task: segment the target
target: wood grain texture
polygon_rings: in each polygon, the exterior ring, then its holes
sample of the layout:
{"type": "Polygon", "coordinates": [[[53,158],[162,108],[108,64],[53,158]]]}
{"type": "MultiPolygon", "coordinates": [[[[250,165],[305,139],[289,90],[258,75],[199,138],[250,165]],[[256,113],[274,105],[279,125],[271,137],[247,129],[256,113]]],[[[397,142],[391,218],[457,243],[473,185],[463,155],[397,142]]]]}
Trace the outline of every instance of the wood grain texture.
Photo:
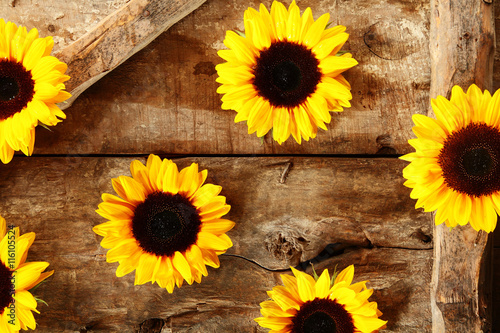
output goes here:
{"type": "MultiPolygon", "coordinates": [[[[444,224],[434,228],[434,262],[431,299],[432,309],[433,332],[486,332],[491,330],[492,317],[490,293],[492,280],[489,275],[491,264],[491,242],[488,246],[488,236],[482,232],[477,233],[468,225],[450,232],[444,224]]],[[[474,83],[482,89],[491,90],[492,86],[495,37],[494,24],[493,5],[484,1],[467,1],[431,0],[431,28],[430,35],[431,77],[430,95],[434,99],[438,94],[449,98],[452,86],[458,85],[465,89],[474,83]]],[[[433,116],[432,110],[428,113],[433,116]]]]}
{"type": "Polygon", "coordinates": [[[0,2],[0,17],[6,20],[11,21],[19,25],[25,25],[28,29],[37,28],[41,37],[52,35],[54,39],[54,52],[61,50],[91,30],[102,20],[131,0],[95,0],[91,1],[73,0],[6,0],[0,2]]]}
{"type": "MultiPolygon", "coordinates": [[[[495,51],[495,55],[493,69],[493,85],[492,90],[495,91],[500,88],[500,48],[496,46],[495,51]]],[[[496,45],[500,45],[500,2],[494,0],[493,5],[494,5],[495,25],[495,31],[496,45]]]]}
{"type": "MultiPolygon", "coordinates": [[[[350,37],[343,49],[351,51],[360,64],[346,73],[353,88],[352,107],[335,114],[327,132],[321,131],[316,138],[299,146],[293,140],[278,146],[269,133],[262,141],[254,135],[248,135],[246,123],[234,123],[235,112],[221,110],[220,96],[217,92],[215,65],[222,62],[215,52],[222,48],[226,30],[243,29],[243,12],[248,7],[258,8],[259,1],[233,0],[229,2],[220,0],[210,0],[159,37],[147,47],[104,78],[78,99],[67,111],[68,118],[49,132],[38,128],[35,154],[111,154],[134,153],[219,154],[310,154],[386,154],[405,153],[411,150],[406,140],[413,137],[411,115],[415,113],[425,114],[428,106],[430,77],[430,66],[428,46],[429,30],[429,4],[427,0],[391,1],[365,0],[343,1],[296,1],[301,8],[311,7],[316,18],[326,12],[330,13],[333,24],[345,24],[350,37]]],[[[265,0],[264,4],[270,7],[271,1],[265,0]]]]}
{"type": "Polygon", "coordinates": [[[67,83],[66,88],[73,95],[61,105],[61,109],[65,109],[70,106],[77,97],[90,86],[121,64],[134,54],[146,46],[163,32],[202,4],[205,0],[132,0],[104,19],[93,29],[76,41],[54,55],[69,66],[67,73],[72,79],[67,83]]]}
{"type": "Polygon", "coordinates": [[[113,193],[110,179],[122,174],[129,175],[130,158],[40,157],[36,158],[19,158],[0,168],[0,213],[9,222],[21,227],[22,232],[34,231],[38,235],[29,256],[30,260],[48,260],[57,273],[37,290],[50,307],[41,306],[42,314],[36,316],[39,325],[38,332],[136,332],[145,320],[159,318],[176,332],[265,332],[251,320],[260,314],[258,304],[266,299],[265,291],[280,283],[277,273],[270,272],[249,261],[275,269],[282,269],[314,257],[329,243],[338,242],[350,245],[345,254],[325,260],[316,267],[340,268],[354,263],[357,280],[369,279],[375,291],[374,296],[389,323],[387,332],[430,332],[430,314],[429,287],[432,257],[429,215],[415,210],[399,175],[405,163],[393,159],[295,158],[285,183],[279,183],[284,164],[289,159],[271,158],[186,158],[175,160],[181,168],[195,161],[209,170],[208,181],[223,186],[223,192],[232,208],[227,216],[238,224],[229,234],[235,244],[227,253],[247,258],[223,257],[220,270],[210,269],[208,277],[199,284],[183,287],[170,295],[155,285],[133,286],[133,274],[120,279],[115,276],[116,264],[105,263],[106,250],[98,246],[101,238],[91,231],[91,227],[105,221],[94,212],[104,192],[113,193]],[[419,233],[428,235],[426,240],[419,233]],[[369,247],[366,238],[373,243],[369,247]]]}
{"type": "MultiPolygon", "coordinates": [[[[493,299],[493,305],[492,314],[493,322],[492,329],[493,327],[492,333],[500,327],[500,289],[498,286],[500,279],[500,246],[498,247],[494,247],[493,252],[493,278],[494,284],[492,297],[493,299]]],[[[500,237],[498,233],[494,236],[496,236],[497,241],[500,241],[500,237]]]]}

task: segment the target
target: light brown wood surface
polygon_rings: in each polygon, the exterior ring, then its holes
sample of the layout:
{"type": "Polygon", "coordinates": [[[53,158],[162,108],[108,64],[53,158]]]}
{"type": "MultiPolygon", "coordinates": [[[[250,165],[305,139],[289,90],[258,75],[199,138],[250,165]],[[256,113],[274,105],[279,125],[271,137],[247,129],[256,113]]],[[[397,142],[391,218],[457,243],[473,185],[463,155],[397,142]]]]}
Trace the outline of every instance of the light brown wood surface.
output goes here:
{"type": "MultiPolygon", "coordinates": [[[[325,12],[330,12],[332,23],[345,25],[350,37],[343,49],[351,51],[360,64],[347,72],[346,76],[353,86],[352,107],[334,115],[327,132],[321,131],[316,139],[299,145],[292,141],[279,145],[267,134],[263,141],[254,135],[248,135],[246,123],[234,123],[235,112],[220,110],[220,96],[217,92],[215,65],[223,61],[216,53],[223,45],[226,30],[243,29],[243,12],[249,5],[257,9],[259,2],[209,0],[198,9],[160,36],[152,43],[121,66],[119,71],[110,73],[83,95],[67,111],[67,120],[48,131],[38,128],[35,154],[113,154],[134,153],[211,154],[301,154],[389,154],[409,152],[411,148],[406,142],[411,136],[411,114],[427,112],[430,65],[428,51],[429,21],[429,3],[423,0],[399,1],[358,0],[350,2],[332,1],[297,1],[300,7],[310,6],[316,18],[325,12]]],[[[269,7],[272,1],[266,0],[265,4],[269,7]]]]}
{"type": "Polygon", "coordinates": [[[38,332],[135,332],[143,321],[157,317],[172,325],[173,332],[266,332],[251,320],[259,315],[259,303],[267,299],[265,291],[280,283],[279,274],[264,269],[284,269],[315,257],[330,243],[340,242],[348,246],[346,253],[321,262],[316,268],[355,265],[356,280],[370,279],[375,292],[373,299],[379,303],[385,319],[389,321],[387,332],[419,332],[430,330],[429,284],[432,260],[432,237],[428,215],[412,209],[413,203],[400,175],[404,162],[391,159],[295,158],[285,183],[279,183],[286,158],[183,158],[176,161],[181,168],[195,162],[209,170],[208,181],[221,185],[228,202],[232,207],[226,218],[236,221],[236,226],[229,234],[235,245],[227,252],[244,258],[222,257],[220,270],[209,269],[209,275],[201,283],[176,289],[171,295],[156,285],[133,286],[133,274],[120,278],[115,277],[116,264],[105,263],[106,250],[98,246],[101,238],[92,232],[92,227],[105,221],[95,212],[102,193],[113,193],[110,178],[129,174],[129,165],[133,158],[42,157],[36,158],[19,158],[1,169],[0,185],[1,214],[10,222],[20,226],[23,232],[36,231],[37,237],[30,253],[30,260],[48,260],[56,273],[37,292],[50,306],[40,305],[41,315],[36,315],[39,325],[38,332]]]}
{"type": "Polygon", "coordinates": [[[0,9],[1,17],[5,20],[9,20],[19,25],[25,26],[29,29],[36,28],[39,32],[40,36],[46,36],[51,35],[54,39],[54,52],[57,52],[72,43],[97,26],[97,24],[131,0],[94,0],[90,1],[72,0],[5,0],[0,2],[0,9]]]}
{"type": "MultiPolygon", "coordinates": [[[[369,279],[375,291],[374,296],[389,323],[386,332],[432,332],[430,287],[433,259],[433,217],[415,209],[401,174],[406,163],[396,159],[397,155],[412,151],[406,140],[413,137],[411,114],[428,112],[431,81],[431,63],[429,52],[432,7],[429,0],[341,1],[298,0],[300,8],[311,7],[315,17],[330,11],[333,23],[346,25],[350,38],[343,50],[349,50],[360,63],[346,74],[353,87],[353,107],[333,116],[328,132],[320,132],[317,138],[299,146],[291,141],[279,146],[267,135],[263,140],[248,134],[245,123],[234,124],[234,112],[221,110],[214,65],[223,61],[217,56],[227,29],[243,30],[243,11],[249,6],[257,8],[260,1],[208,0],[202,5],[83,93],[66,112],[69,118],[49,131],[39,127],[36,134],[35,157],[17,157],[8,166],[0,166],[0,214],[21,227],[23,232],[34,231],[38,235],[30,254],[30,260],[49,260],[56,274],[39,288],[39,294],[50,306],[41,305],[37,332],[132,332],[155,333],[178,332],[266,332],[251,320],[260,314],[258,303],[266,299],[265,291],[281,283],[278,270],[315,257],[328,243],[337,242],[350,245],[345,254],[328,259],[316,266],[320,269],[355,264],[357,280],[369,279]],[[112,193],[110,178],[129,173],[130,154],[144,155],[155,153],[187,156],[177,161],[185,167],[194,160],[209,171],[209,180],[222,186],[232,208],[229,217],[239,224],[229,233],[235,244],[228,253],[244,257],[222,257],[220,270],[211,269],[202,284],[182,287],[170,294],[155,285],[133,286],[133,275],[117,279],[114,265],[106,263],[99,237],[92,233],[91,227],[104,221],[94,212],[103,192],[112,193]],[[376,154],[386,154],[392,158],[377,158],[376,154]],[[288,176],[282,175],[289,164],[288,176]],[[349,154],[363,154],[361,159],[349,154]]],[[[12,8],[9,1],[0,3],[2,17],[55,36],[55,51],[60,51],[95,27],[112,12],[128,4],[127,0],[58,1],[16,0],[12,8]]],[[[469,311],[468,304],[459,304],[462,310],[469,311]]],[[[474,290],[474,295],[480,296],[484,290],[474,290]]],[[[476,260],[483,253],[476,249],[476,260]]],[[[468,238],[470,230],[460,235],[468,238]]]]}
{"type": "MultiPolygon", "coordinates": [[[[492,241],[487,233],[474,231],[470,225],[451,231],[443,224],[434,228],[434,262],[432,284],[432,312],[433,332],[485,332],[492,329],[491,289],[492,241]]],[[[431,78],[430,96],[434,97],[441,95],[449,98],[453,86],[458,85],[465,89],[474,83],[482,89],[492,89],[495,37],[493,4],[483,1],[431,0],[431,30],[430,34],[431,78]]],[[[428,115],[433,116],[432,109],[428,115]]]]}
{"type": "Polygon", "coordinates": [[[200,6],[206,0],[184,0],[180,1],[150,0],[131,0],[104,19],[93,29],[73,43],[65,47],[54,55],[69,66],[66,74],[73,78],[68,82],[66,89],[73,95],[60,108],[67,109],[79,95],[89,87],[125,61],[131,56],[143,48],[175,23],[200,6]]]}

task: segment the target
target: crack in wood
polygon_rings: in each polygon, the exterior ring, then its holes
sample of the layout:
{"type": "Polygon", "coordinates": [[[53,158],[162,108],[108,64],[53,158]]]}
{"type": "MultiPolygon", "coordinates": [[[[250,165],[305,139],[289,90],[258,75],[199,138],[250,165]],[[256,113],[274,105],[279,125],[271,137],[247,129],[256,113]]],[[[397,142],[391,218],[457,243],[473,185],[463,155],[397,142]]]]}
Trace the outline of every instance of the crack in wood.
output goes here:
{"type": "MultiPolygon", "coordinates": [[[[339,243],[333,243],[327,245],[318,255],[311,259],[301,262],[293,268],[303,271],[305,271],[309,266],[318,264],[326,261],[331,258],[339,256],[345,253],[346,250],[352,250],[354,251],[362,249],[370,250],[373,249],[398,249],[415,251],[432,251],[434,248],[424,248],[420,249],[416,248],[400,247],[394,247],[380,246],[374,247],[371,243],[365,247],[339,243]]],[[[292,270],[289,268],[274,269],[266,267],[258,262],[254,260],[241,255],[225,253],[220,255],[222,257],[233,257],[245,260],[267,271],[272,272],[287,272],[292,270]]]]}
{"type": "Polygon", "coordinates": [[[285,183],[287,178],[290,171],[293,166],[293,162],[288,162],[290,163],[287,163],[281,175],[279,183],[283,184],[285,183]]]}

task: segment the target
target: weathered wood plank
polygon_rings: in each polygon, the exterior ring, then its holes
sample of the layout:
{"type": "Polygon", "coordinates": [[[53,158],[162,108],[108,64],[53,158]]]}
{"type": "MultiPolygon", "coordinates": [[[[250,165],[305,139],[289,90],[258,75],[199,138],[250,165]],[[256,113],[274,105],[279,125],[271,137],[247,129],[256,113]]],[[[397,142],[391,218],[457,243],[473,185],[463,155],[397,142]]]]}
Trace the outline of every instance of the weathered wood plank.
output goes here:
{"type": "MultiPolygon", "coordinates": [[[[66,74],[72,78],[66,85],[66,90],[72,94],[71,98],[61,105],[61,109],[67,109],[78,96],[90,86],[144,47],[170,27],[202,4],[206,0],[161,1],[157,0],[129,0],[118,9],[105,18],[76,41],[58,51],[54,55],[69,66],[66,74]]],[[[25,8],[27,17],[24,21],[37,17],[37,6],[25,8]]],[[[64,17],[64,12],[58,12],[55,17],[64,17]]],[[[55,33],[55,28],[52,24],[50,30],[55,33]]],[[[61,8],[68,8],[64,4],[61,8]]]]}
{"type": "MultiPolygon", "coordinates": [[[[492,325],[492,333],[500,327],[500,289],[498,286],[500,279],[500,246],[494,248],[493,253],[493,278],[494,284],[492,297],[493,299],[493,303],[492,316],[493,320],[492,325]]],[[[495,235],[497,239],[500,239],[499,233],[495,235]]]]}
{"type": "Polygon", "coordinates": [[[57,0],[6,0],[0,2],[0,12],[2,18],[25,26],[29,29],[33,28],[37,28],[41,36],[53,35],[54,39],[54,52],[58,51],[75,41],[96,26],[103,19],[115,11],[131,0],[94,0],[90,1],[74,0],[67,0],[63,1],[57,0]]]}
{"type": "MultiPolygon", "coordinates": [[[[477,233],[468,225],[449,232],[444,224],[434,228],[434,263],[431,294],[432,310],[433,332],[475,332],[491,330],[491,300],[488,296],[491,288],[491,276],[487,276],[491,262],[489,236],[483,232],[477,233]]],[[[484,89],[491,90],[492,86],[494,50],[494,26],[493,5],[487,1],[469,1],[431,0],[431,29],[430,33],[431,79],[430,95],[433,99],[438,95],[449,97],[452,86],[458,85],[466,89],[473,83],[484,89]]]]}
{"type": "MultiPolygon", "coordinates": [[[[333,268],[338,262],[341,268],[352,263],[356,264],[357,279],[370,279],[376,291],[374,297],[390,322],[388,332],[430,332],[429,280],[432,257],[429,215],[415,210],[400,176],[404,163],[394,159],[295,158],[284,183],[280,183],[282,172],[289,158],[186,158],[177,160],[179,166],[186,166],[195,161],[209,170],[209,181],[220,185],[232,208],[228,216],[238,224],[229,234],[235,244],[228,253],[242,256],[270,268],[285,268],[314,257],[329,243],[338,242],[352,245],[345,254],[318,265],[333,268]],[[375,247],[366,249],[366,237],[375,247]],[[283,237],[275,237],[280,232],[283,237]]],[[[21,226],[22,230],[37,232],[37,239],[31,251],[31,260],[48,260],[56,271],[54,277],[39,289],[42,297],[51,306],[42,308],[42,315],[37,316],[41,332],[65,331],[70,332],[134,332],[143,321],[152,318],[162,318],[178,332],[235,332],[234,327],[241,327],[241,332],[255,332],[254,316],[258,316],[258,303],[266,299],[264,291],[279,283],[278,276],[240,258],[224,257],[221,269],[211,271],[201,285],[183,287],[170,295],[155,285],[133,286],[133,275],[116,279],[115,264],[105,264],[105,250],[99,246],[100,238],[91,231],[92,226],[104,221],[94,212],[103,192],[112,193],[110,178],[129,173],[128,168],[132,158],[39,157],[35,158],[19,158],[0,168],[0,190],[1,214],[9,221],[21,226]]]]}
{"type": "MultiPolygon", "coordinates": [[[[69,152],[81,154],[160,153],[201,154],[241,154],[297,153],[346,154],[405,153],[411,150],[406,140],[412,137],[412,113],[426,113],[428,105],[428,90],[430,82],[430,66],[428,49],[429,17],[429,0],[390,1],[360,0],[346,2],[330,0],[297,1],[302,8],[310,6],[316,18],[330,11],[333,23],[346,25],[351,37],[343,49],[351,51],[360,64],[346,73],[353,88],[352,107],[339,114],[335,114],[327,132],[321,131],[317,138],[300,146],[291,141],[279,146],[268,133],[263,142],[254,135],[248,135],[246,123],[234,124],[235,112],[220,110],[220,96],[217,92],[215,65],[223,61],[215,53],[221,48],[226,30],[243,28],[243,12],[248,6],[257,7],[260,2],[209,0],[197,10],[175,25],[146,48],[107,76],[77,100],[71,108],[67,109],[68,119],[50,131],[38,129],[35,154],[65,154],[69,152]]],[[[266,0],[265,4],[269,7],[272,1],[266,0]]]]}
{"type": "MultiPolygon", "coordinates": [[[[495,52],[494,66],[493,75],[493,90],[495,91],[500,88],[500,71],[498,70],[500,67],[500,48],[496,47],[495,52]]],[[[494,0],[493,5],[494,5],[495,23],[495,29],[496,45],[500,45],[500,2],[494,0]]]]}
{"type": "Polygon", "coordinates": [[[67,89],[73,96],[61,106],[61,110],[69,107],[76,98],[91,85],[117,67],[134,54],[146,46],[163,32],[202,4],[206,0],[177,0],[173,1],[157,0],[132,0],[125,5],[104,19],[93,29],[76,41],[55,54],[60,60],[68,64],[67,74],[73,78],[67,84],[67,89]]]}
{"type": "MultiPolygon", "coordinates": [[[[56,332],[116,332],[127,333],[137,332],[141,323],[154,318],[161,319],[162,325],[177,333],[190,332],[223,333],[246,332],[267,332],[268,330],[258,327],[253,319],[260,316],[259,303],[267,299],[266,291],[281,283],[278,273],[268,272],[241,259],[221,256],[221,269],[209,269],[209,275],[199,284],[184,286],[170,294],[153,284],[133,286],[133,276],[116,278],[114,265],[107,264],[99,250],[98,254],[54,256],[56,275],[40,289],[40,296],[50,304],[41,308],[42,314],[37,316],[39,325],[36,331],[41,333],[56,332]]],[[[356,268],[356,281],[370,279],[370,285],[375,291],[371,299],[377,301],[385,319],[389,321],[386,332],[403,332],[413,333],[430,332],[429,284],[432,261],[432,250],[382,249],[363,249],[342,255],[321,265],[320,269],[328,268],[332,271],[335,266],[342,268],[349,264],[354,264],[356,268]]],[[[44,256],[34,245],[32,255],[44,256]]],[[[160,330],[144,330],[150,333],[160,330]]]]}

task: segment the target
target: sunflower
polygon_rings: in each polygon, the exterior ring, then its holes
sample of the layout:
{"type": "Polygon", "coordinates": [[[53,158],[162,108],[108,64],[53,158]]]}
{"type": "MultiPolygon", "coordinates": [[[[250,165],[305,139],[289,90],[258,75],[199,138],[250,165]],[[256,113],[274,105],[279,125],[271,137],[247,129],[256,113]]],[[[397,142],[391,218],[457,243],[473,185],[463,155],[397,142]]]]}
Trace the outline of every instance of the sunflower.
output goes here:
{"type": "Polygon", "coordinates": [[[335,279],[331,279],[326,268],[319,277],[315,274],[315,278],[305,273],[292,268],[293,275],[281,275],[284,286],[274,287],[268,294],[272,300],[265,301],[260,304],[262,317],[254,319],[262,326],[271,329],[270,333],[309,333],[336,332],[351,333],[355,332],[370,333],[384,327],[387,322],[377,318],[382,314],[377,308],[377,303],[367,301],[374,291],[366,287],[367,281],[359,282],[351,285],[354,274],[354,267],[351,265],[338,274],[335,279]]]}
{"type": "Polygon", "coordinates": [[[287,140],[291,134],[299,144],[304,140],[316,137],[318,127],[327,130],[325,124],[331,121],[330,111],[341,112],[345,106],[349,108],[352,97],[349,84],[341,73],[357,64],[350,53],[345,53],[340,56],[336,56],[340,49],[348,39],[348,34],[344,32],[346,28],[340,25],[328,29],[329,13],[325,14],[314,21],[311,9],[307,8],[301,17],[299,8],[294,0],[287,11],[282,3],[274,1],[270,13],[262,3],[259,11],[249,8],[244,12],[245,35],[227,31],[224,43],[230,50],[218,50],[218,55],[228,62],[217,65],[216,69],[219,76],[216,81],[222,84],[216,91],[222,95],[222,109],[231,109],[237,112],[235,122],[247,121],[249,134],[256,132],[258,137],[262,137],[273,127],[273,138],[280,144],[287,140]]]}
{"type": "Polygon", "coordinates": [[[46,262],[26,262],[29,248],[32,244],[35,238],[35,233],[31,232],[21,236],[20,231],[18,227],[9,226],[9,231],[7,231],[6,220],[0,216],[0,234],[2,237],[0,244],[0,332],[10,333],[19,332],[20,329],[27,330],[36,328],[36,323],[32,311],[39,313],[36,309],[37,307],[37,301],[29,291],[54,273],[53,271],[43,272],[50,264],[46,262]]]}
{"type": "Polygon", "coordinates": [[[500,92],[498,91],[492,96],[486,89],[484,93],[475,85],[471,85],[466,93],[458,86],[453,86],[450,100],[440,96],[430,102],[437,119],[430,118],[423,115],[413,115],[414,126],[413,131],[417,137],[408,141],[417,150],[400,158],[411,163],[403,169],[403,175],[407,180],[404,184],[412,189],[410,197],[417,200],[416,207],[428,212],[437,210],[435,220],[436,225],[444,223],[451,228],[469,223],[476,231],[483,230],[489,233],[496,228],[497,215],[500,211],[500,92]]]}
{"type": "Polygon", "coordinates": [[[145,166],[137,160],[131,163],[131,173],[133,178],[122,176],[112,180],[113,188],[121,198],[106,193],[102,195],[103,202],[99,204],[98,213],[109,221],[94,227],[92,231],[104,237],[100,245],[109,249],[106,257],[108,262],[120,262],[115,275],[121,277],[135,270],[135,284],[143,284],[150,281],[155,282],[172,293],[175,285],[180,288],[185,279],[190,285],[194,281],[201,283],[201,275],[208,276],[206,265],[217,268],[220,264],[217,255],[224,253],[233,243],[225,233],[234,227],[234,222],[220,218],[231,210],[224,196],[219,196],[222,187],[211,184],[203,184],[207,176],[206,169],[198,173],[198,165],[194,163],[179,172],[177,166],[173,161],[166,159],[161,160],[157,155],[150,155],[145,166]]]}
{"type": "Polygon", "coordinates": [[[35,128],[40,122],[46,126],[53,126],[66,117],[56,104],[68,99],[71,95],[65,91],[64,82],[70,78],[64,74],[68,66],[61,62],[57,58],[49,56],[54,44],[52,37],[38,38],[38,32],[35,28],[27,32],[26,28],[0,19],[0,159],[4,164],[11,161],[15,151],[21,151],[28,156],[32,154],[35,140],[35,128]]]}

